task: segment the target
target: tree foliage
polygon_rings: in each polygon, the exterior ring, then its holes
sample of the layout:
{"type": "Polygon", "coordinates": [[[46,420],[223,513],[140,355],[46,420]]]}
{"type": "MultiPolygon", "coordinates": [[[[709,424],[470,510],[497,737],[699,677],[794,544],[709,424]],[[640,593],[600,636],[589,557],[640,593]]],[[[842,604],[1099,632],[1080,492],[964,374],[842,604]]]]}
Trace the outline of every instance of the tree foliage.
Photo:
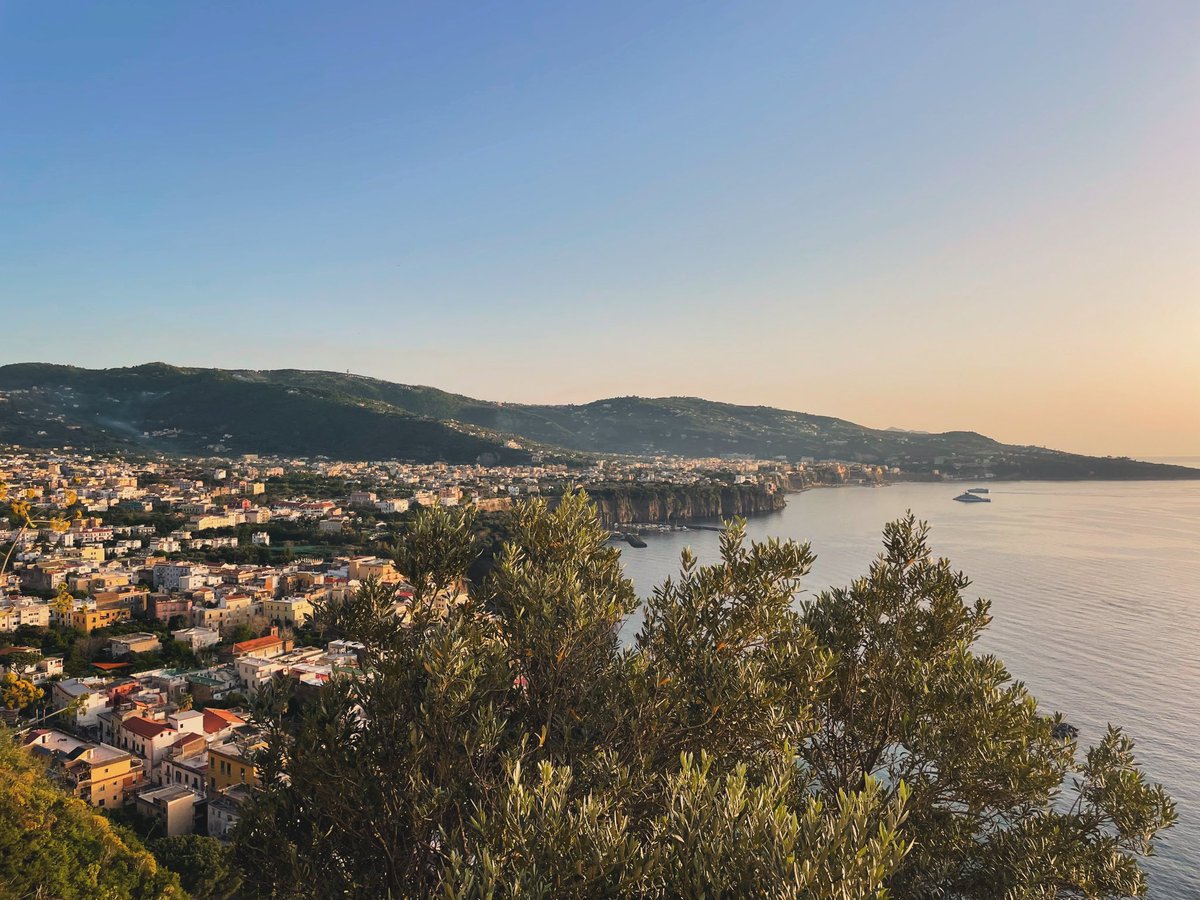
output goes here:
{"type": "Polygon", "coordinates": [[[608,897],[1116,897],[1145,891],[1138,860],[1175,815],[1170,799],[1137,770],[1128,740],[1115,729],[1082,758],[998,660],[971,650],[989,615],[986,602],[965,603],[966,578],[930,554],[925,528],[910,517],[887,526],[883,553],[864,579],[798,604],[797,588],[814,560],[808,546],[785,540],[749,544],[738,521],[722,533],[720,562],[704,567],[685,552],[679,574],[653,591],[633,642],[622,644],[617,633],[639,602],[585,496],[574,494],[551,511],[539,501],[515,509],[510,538],[489,576],[461,606],[437,602],[447,587],[458,583],[475,556],[469,520],[441,509],[422,513],[395,557],[419,588],[408,618],[396,617],[390,586],[370,581],[350,601],[319,611],[323,628],[366,644],[366,677],[335,679],[301,708],[283,688],[264,693],[259,714],[270,734],[258,767],[264,786],[240,824],[233,850],[251,893],[276,896],[608,897]]]}
{"type": "Polygon", "coordinates": [[[905,784],[909,790],[907,830],[915,845],[890,883],[900,897],[1122,896],[1143,894],[1146,886],[1135,855],[1149,851],[1155,832],[1174,821],[1174,806],[1160,786],[1147,784],[1134,762],[1131,742],[1114,728],[1080,761],[1073,739],[1058,737],[1061,715],[1044,716],[1023,684],[1013,680],[997,657],[971,651],[991,616],[988,602],[962,600],[970,581],[945,559],[933,559],[928,543],[928,528],[910,516],[884,527],[884,550],[865,577],[846,587],[823,592],[805,610],[805,622],[821,645],[834,653],[834,670],[817,710],[820,727],[801,748],[801,756],[825,792],[854,789],[868,777],[889,785],[905,784]]]}
{"type": "Polygon", "coordinates": [[[55,898],[59,900],[142,900],[146,898],[182,900],[186,897],[174,875],[158,866],[153,856],[140,845],[135,836],[117,828],[81,800],[68,796],[47,780],[41,766],[15,745],[10,732],[0,732],[0,898],[55,898]]]}
{"type": "Polygon", "coordinates": [[[0,679],[0,706],[8,710],[21,710],[31,705],[41,698],[44,693],[42,689],[36,686],[29,680],[13,672],[6,672],[0,679]]]}
{"type": "Polygon", "coordinates": [[[229,848],[216,838],[191,834],[156,839],[149,847],[160,864],[178,874],[184,889],[196,900],[223,900],[237,896],[240,885],[240,877],[231,868],[229,858],[229,848]]]}

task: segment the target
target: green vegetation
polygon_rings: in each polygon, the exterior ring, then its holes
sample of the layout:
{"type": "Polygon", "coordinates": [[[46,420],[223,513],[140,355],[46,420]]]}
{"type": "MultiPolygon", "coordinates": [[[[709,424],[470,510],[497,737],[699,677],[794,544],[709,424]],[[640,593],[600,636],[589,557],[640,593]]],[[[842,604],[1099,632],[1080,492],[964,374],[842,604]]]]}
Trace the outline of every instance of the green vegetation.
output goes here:
{"type": "Polygon", "coordinates": [[[471,519],[439,509],[421,514],[396,556],[417,587],[411,622],[396,619],[388,590],[369,583],[349,602],[320,611],[319,627],[364,642],[372,678],[333,680],[314,702],[295,704],[283,684],[261,696],[270,745],[258,762],[266,786],[242,820],[233,848],[249,896],[601,897],[744,896],[835,898],[1121,897],[1145,892],[1138,860],[1175,816],[1172,800],[1137,769],[1128,740],[1114,729],[1083,756],[996,659],[971,650],[989,617],[986,601],[966,602],[967,579],[930,553],[925,528],[909,517],[886,527],[883,552],[866,577],[796,607],[795,592],[814,559],[807,546],[789,542],[747,543],[740,522],[722,535],[720,564],[702,567],[685,552],[679,574],[652,593],[633,643],[622,645],[617,630],[639,603],[586,498],[572,495],[552,513],[541,503],[522,504],[512,516],[508,540],[488,578],[466,603],[443,610],[439,601],[476,556],[471,519]]]}
{"type": "Polygon", "coordinates": [[[230,852],[228,847],[215,838],[197,835],[182,835],[173,837],[160,838],[151,842],[150,847],[155,857],[161,865],[178,874],[183,887],[194,900],[223,900],[239,895],[240,879],[230,866],[230,852]]]}
{"type": "Polygon", "coordinates": [[[0,390],[15,391],[0,408],[0,440],[34,446],[144,447],[182,453],[207,452],[218,446],[237,452],[362,459],[402,458],[423,461],[520,463],[528,460],[531,448],[569,464],[590,453],[646,454],[664,453],[695,457],[730,454],[762,458],[831,458],[900,466],[908,471],[928,473],[933,467],[971,477],[986,470],[998,477],[1069,479],[1198,478],[1200,470],[1113,458],[1088,457],[1032,447],[1006,445],[971,431],[930,434],[866,428],[841,419],[766,407],[741,406],[685,397],[657,398],[624,397],[566,406],[508,404],[482,401],[425,387],[402,385],[348,374],[294,370],[261,371],[175,368],[161,363],[107,371],[38,364],[0,366],[0,390]],[[516,436],[526,449],[506,447],[506,436],[516,436]]]}
{"type": "Polygon", "coordinates": [[[264,378],[261,373],[176,368],[158,363],[125,369],[96,370],[37,364],[0,366],[0,389],[15,391],[0,411],[0,440],[32,446],[86,445],[106,449],[124,446],[142,446],[183,453],[206,452],[219,446],[242,452],[294,455],[326,455],[343,459],[392,458],[470,463],[485,455],[496,461],[525,461],[529,454],[506,448],[501,440],[482,429],[464,430],[386,403],[367,400],[341,390],[337,382],[297,386],[264,378]]]}
{"type": "Polygon", "coordinates": [[[176,900],[187,898],[174,874],[161,868],[132,833],[115,826],[81,800],[68,796],[46,779],[44,771],[27,753],[16,746],[11,733],[0,730],[0,897],[69,900],[170,898],[176,900]]]}

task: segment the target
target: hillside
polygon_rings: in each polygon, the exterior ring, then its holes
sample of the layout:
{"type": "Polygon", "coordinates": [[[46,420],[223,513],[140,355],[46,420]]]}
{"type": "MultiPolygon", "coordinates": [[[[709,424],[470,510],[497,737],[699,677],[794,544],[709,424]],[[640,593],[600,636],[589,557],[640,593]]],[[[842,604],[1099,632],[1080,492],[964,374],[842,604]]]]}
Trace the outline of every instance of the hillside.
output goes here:
{"type": "Polygon", "coordinates": [[[575,452],[644,455],[664,454],[697,457],[728,455],[795,460],[832,458],[898,466],[918,475],[938,468],[967,476],[989,473],[1002,478],[1198,478],[1200,470],[1138,462],[1123,458],[1096,458],[1033,447],[1006,445],[972,431],[930,433],[868,428],[840,419],[766,407],[739,406],[693,398],[613,398],[580,405],[529,405],[483,401],[427,387],[404,385],[356,375],[318,371],[185,369],[158,363],[129,368],[98,370],[40,364],[0,366],[0,441],[35,446],[130,446],[189,453],[223,452],[326,456],[349,459],[390,458],[455,462],[491,461],[516,462],[528,459],[528,447],[561,448],[575,452]]]}
{"type": "Polygon", "coordinates": [[[464,463],[479,461],[526,462],[528,452],[507,447],[502,439],[479,430],[458,428],[383,401],[338,391],[335,384],[292,384],[232,371],[184,369],[158,364],[123,369],[93,370],[36,364],[0,366],[0,441],[31,446],[92,446],[102,448],[135,447],[181,453],[236,452],[343,458],[397,458],[464,463]]]}

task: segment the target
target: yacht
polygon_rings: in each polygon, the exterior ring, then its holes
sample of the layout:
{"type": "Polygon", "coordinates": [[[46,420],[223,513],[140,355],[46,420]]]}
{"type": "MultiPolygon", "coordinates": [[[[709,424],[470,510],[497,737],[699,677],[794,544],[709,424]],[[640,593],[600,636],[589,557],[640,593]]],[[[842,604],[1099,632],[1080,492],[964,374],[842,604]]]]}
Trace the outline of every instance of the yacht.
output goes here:
{"type": "Polygon", "coordinates": [[[980,496],[978,493],[967,491],[953,498],[954,500],[966,503],[984,503],[991,502],[989,497],[980,496]]]}

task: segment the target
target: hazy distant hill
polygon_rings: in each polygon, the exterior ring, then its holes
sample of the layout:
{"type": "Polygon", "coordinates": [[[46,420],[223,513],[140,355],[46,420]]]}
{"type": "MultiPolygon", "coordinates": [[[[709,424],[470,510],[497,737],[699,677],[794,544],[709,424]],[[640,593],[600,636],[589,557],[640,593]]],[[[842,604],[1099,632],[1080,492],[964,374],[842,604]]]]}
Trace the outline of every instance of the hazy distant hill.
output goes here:
{"type": "Polygon", "coordinates": [[[354,375],[318,371],[185,369],[157,363],[124,369],[92,370],[43,364],[0,366],[0,441],[43,446],[125,444],[191,453],[214,450],[355,458],[399,458],[461,462],[477,460],[518,461],[528,458],[527,450],[508,447],[509,439],[588,453],[712,455],[734,454],[763,458],[832,458],[899,465],[917,473],[938,467],[973,476],[988,471],[999,477],[1060,478],[1200,478],[1200,470],[1005,445],[973,432],[926,433],[863,427],[841,419],[764,407],[739,406],[693,398],[614,398],[581,405],[524,405],[482,401],[428,387],[403,385],[354,375]]]}

